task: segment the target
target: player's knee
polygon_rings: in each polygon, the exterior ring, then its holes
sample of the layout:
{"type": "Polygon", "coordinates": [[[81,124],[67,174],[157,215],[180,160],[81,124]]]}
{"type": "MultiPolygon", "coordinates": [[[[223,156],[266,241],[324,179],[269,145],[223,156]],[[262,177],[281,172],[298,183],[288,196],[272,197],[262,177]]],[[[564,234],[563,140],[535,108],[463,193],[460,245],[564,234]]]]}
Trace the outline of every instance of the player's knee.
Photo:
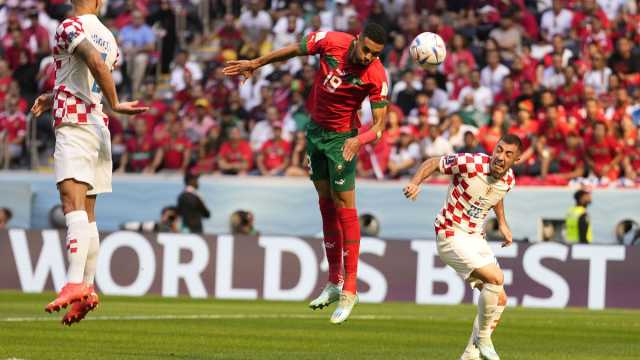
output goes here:
{"type": "Polygon", "coordinates": [[[503,285],[504,283],[504,277],[502,273],[503,272],[498,272],[491,274],[486,278],[487,282],[496,285],[503,285]]]}
{"type": "Polygon", "coordinates": [[[507,302],[507,296],[505,291],[504,290],[499,293],[498,304],[500,306],[506,306],[507,302]]]}

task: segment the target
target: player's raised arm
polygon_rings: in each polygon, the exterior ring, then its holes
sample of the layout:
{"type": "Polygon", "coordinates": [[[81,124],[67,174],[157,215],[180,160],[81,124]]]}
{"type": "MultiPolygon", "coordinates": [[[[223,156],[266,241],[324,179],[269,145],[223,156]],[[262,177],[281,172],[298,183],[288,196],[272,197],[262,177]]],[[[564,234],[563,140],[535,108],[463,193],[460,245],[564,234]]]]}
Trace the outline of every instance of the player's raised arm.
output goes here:
{"type": "Polygon", "coordinates": [[[228,76],[232,76],[243,75],[247,79],[251,77],[254,71],[262,66],[275,62],[284,61],[293,57],[307,55],[303,50],[302,44],[292,44],[282,48],[271,52],[258,58],[250,60],[238,60],[228,61],[227,66],[223,69],[223,73],[228,76]]]}
{"type": "Polygon", "coordinates": [[[420,187],[424,180],[431,176],[434,172],[439,171],[440,167],[441,158],[430,158],[424,161],[419,168],[409,183],[405,186],[403,190],[405,197],[413,201],[415,201],[421,189],[420,187]]]}
{"type": "Polygon", "coordinates": [[[109,68],[93,45],[90,40],[84,38],[75,49],[74,54],[77,54],[86,64],[113,110],[118,113],[125,114],[134,114],[141,113],[149,109],[146,107],[141,107],[137,106],[138,101],[126,102],[119,102],[114,82],[109,68]]]}
{"type": "Polygon", "coordinates": [[[503,199],[501,199],[493,208],[495,214],[499,225],[499,231],[504,235],[505,239],[501,247],[510,246],[513,240],[511,231],[506,221],[506,217],[505,215],[503,199]]]}

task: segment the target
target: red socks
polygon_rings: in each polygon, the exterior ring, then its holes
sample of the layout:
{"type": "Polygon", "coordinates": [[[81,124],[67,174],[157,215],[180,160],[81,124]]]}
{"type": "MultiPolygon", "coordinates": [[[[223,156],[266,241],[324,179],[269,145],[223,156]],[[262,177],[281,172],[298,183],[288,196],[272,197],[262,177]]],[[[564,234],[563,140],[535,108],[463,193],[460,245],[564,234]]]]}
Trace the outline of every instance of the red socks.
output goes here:
{"type": "Polygon", "coordinates": [[[342,229],[334,203],[331,198],[320,198],[319,203],[320,211],[322,216],[323,224],[324,242],[326,254],[329,265],[329,281],[337,285],[343,281],[342,272],[343,261],[342,257],[343,245],[343,238],[342,229]]]}
{"type": "Polygon", "coordinates": [[[358,216],[356,208],[338,208],[337,211],[339,221],[342,227],[344,255],[345,275],[343,290],[355,294],[357,291],[357,268],[359,255],[360,241],[360,229],[358,216]]]}

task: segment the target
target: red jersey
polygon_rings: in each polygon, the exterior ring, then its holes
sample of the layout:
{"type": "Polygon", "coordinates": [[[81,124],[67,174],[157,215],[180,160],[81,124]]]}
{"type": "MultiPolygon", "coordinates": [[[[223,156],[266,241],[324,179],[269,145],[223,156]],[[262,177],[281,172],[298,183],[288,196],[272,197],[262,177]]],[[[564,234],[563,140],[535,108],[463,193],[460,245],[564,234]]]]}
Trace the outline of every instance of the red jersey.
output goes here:
{"type": "Polygon", "coordinates": [[[502,136],[503,136],[503,132],[495,129],[487,125],[480,128],[477,136],[481,145],[486,149],[488,153],[492,153],[494,148],[497,144],[502,136]]]}
{"type": "Polygon", "coordinates": [[[5,112],[0,114],[0,132],[7,130],[7,140],[11,142],[15,141],[17,138],[24,137],[26,132],[26,117],[23,113],[17,112],[10,114],[5,112]]]}
{"type": "Polygon", "coordinates": [[[364,99],[369,96],[372,109],[385,107],[387,103],[388,84],[384,68],[380,60],[376,58],[369,66],[364,66],[350,63],[349,56],[351,50],[356,44],[356,38],[350,34],[339,32],[329,32],[321,31],[310,33],[302,38],[300,45],[302,54],[320,55],[320,66],[316,74],[306,105],[313,121],[323,128],[338,132],[344,132],[360,127],[358,112],[364,99]]]}
{"type": "Polygon", "coordinates": [[[280,139],[275,141],[273,140],[269,140],[262,145],[261,152],[263,156],[263,163],[267,170],[271,170],[276,168],[282,165],[290,155],[291,148],[290,143],[284,140],[280,139]]]}
{"type": "Polygon", "coordinates": [[[573,171],[579,166],[584,164],[584,150],[580,147],[572,149],[564,149],[556,151],[555,155],[558,162],[559,173],[568,173],[573,171]]]}
{"type": "Polygon", "coordinates": [[[558,119],[554,127],[548,122],[550,121],[545,121],[541,127],[540,134],[546,138],[547,145],[557,150],[565,147],[567,137],[570,130],[569,126],[565,122],[558,119]]]}
{"type": "Polygon", "coordinates": [[[521,139],[524,150],[528,149],[532,143],[532,139],[538,134],[539,130],[539,123],[534,120],[530,120],[526,126],[516,125],[512,126],[507,133],[517,135],[521,139]]]}
{"type": "Polygon", "coordinates": [[[228,162],[233,164],[243,162],[243,161],[248,163],[248,168],[251,169],[253,164],[252,160],[252,153],[251,148],[249,142],[244,140],[240,140],[235,147],[234,147],[230,141],[227,141],[222,144],[219,151],[218,156],[228,162]]]}
{"type": "Polygon", "coordinates": [[[158,147],[163,148],[164,152],[163,167],[165,169],[174,170],[179,169],[183,166],[184,154],[185,151],[191,149],[192,144],[190,142],[186,137],[182,136],[175,138],[166,138],[162,141],[160,143],[158,147]]]}
{"type": "Polygon", "coordinates": [[[146,168],[150,164],[153,159],[154,144],[153,137],[149,134],[142,137],[132,136],[126,143],[126,147],[129,158],[129,166],[133,172],[140,172],[146,168]]]}
{"type": "Polygon", "coordinates": [[[636,172],[640,171],[640,148],[639,146],[636,146],[632,147],[627,147],[625,150],[625,155],[629,160],[632,167],[636,172]]]}
{"type": "Polygon", "coordinates": [[[587,152],[598,168],[608,164],[614,159],[620,149],[619,150],[619,145],[615,139],[611,137],[606,137],[602,142],[598,143],[592,137],[586,141],[586,146],[587,152]]]}

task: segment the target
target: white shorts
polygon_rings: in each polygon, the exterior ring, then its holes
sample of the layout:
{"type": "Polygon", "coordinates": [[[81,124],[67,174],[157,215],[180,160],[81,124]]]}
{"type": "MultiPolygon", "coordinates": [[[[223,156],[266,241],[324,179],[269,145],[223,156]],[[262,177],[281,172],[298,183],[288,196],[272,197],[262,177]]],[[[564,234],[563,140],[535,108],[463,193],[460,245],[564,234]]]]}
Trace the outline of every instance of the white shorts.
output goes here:
{"type": "Polygon", "coordinates": [[[55,135],[56,141],[54,155],[54,166],[57,184],[67,179],[71,179],[88,184],[90,188],[87,195],[94,195],[112,191],[112,166],[110,133],[107,127],[102,125],[67,125],[63,124],[55,129],[55,135]]]}
{"type": "Polygon", "coordinates": [[[492,250],[485,239],[479,235],[471,235],[455,231],[453,236],[445,237],[445,231],[440,230],[437,234],[437,248],[439,255],[443,262],[450,266],[466,281],[474,288],[481,281],[470,276],[471,274],[476,269],[492,264],[499,265],[495,257],[492,250]]]}

